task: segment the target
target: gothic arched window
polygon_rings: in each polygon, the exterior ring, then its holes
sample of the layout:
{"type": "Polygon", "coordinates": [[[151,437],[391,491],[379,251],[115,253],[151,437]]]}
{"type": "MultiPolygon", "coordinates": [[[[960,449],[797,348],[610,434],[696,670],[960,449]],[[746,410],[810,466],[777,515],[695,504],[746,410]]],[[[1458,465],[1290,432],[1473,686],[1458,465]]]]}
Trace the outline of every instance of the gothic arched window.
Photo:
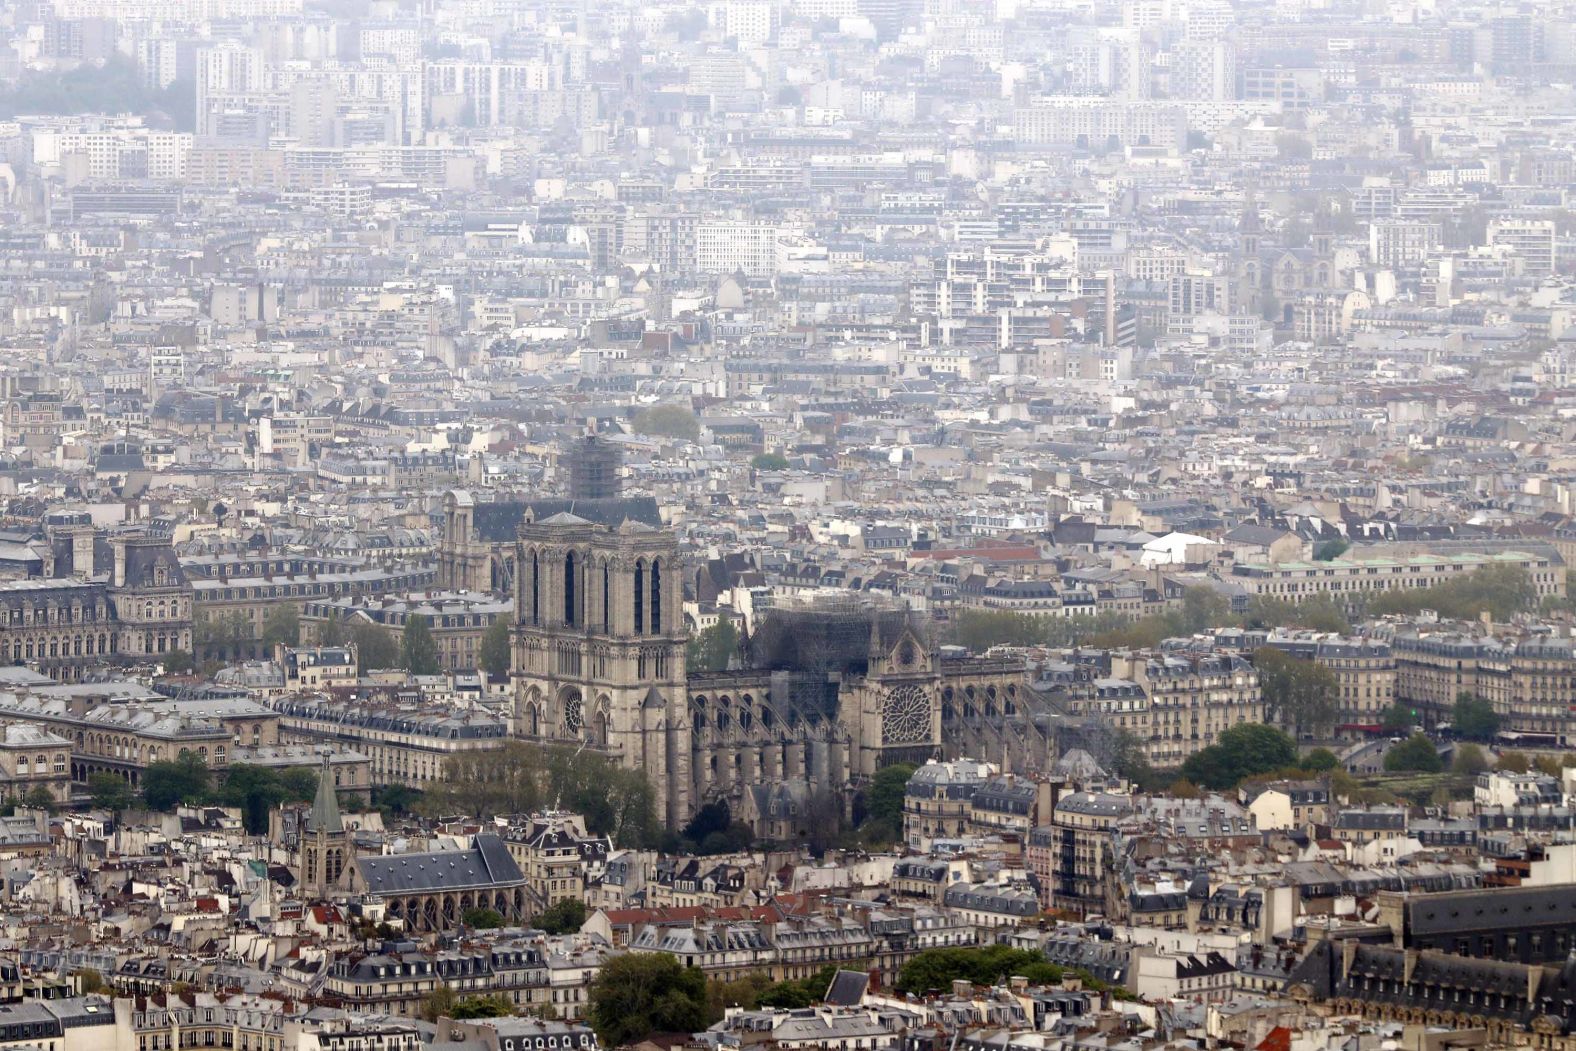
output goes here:
{"type": "Polygon", "coordinates": [[[608,563],[604,560],[602,570],[602,629],[605,634],[610,634],[611,630],[610,621],[611,614],[610,579],[610,571],[608,563]]]}
{"type": "Polygon", "coordinates": [[[570,551],[565,555],[564,570],[564,588],[563,592],[564,604],[563,620],[565,625],[572,627],[576,625],[577,619],[577,606],[576,583],[577,561],[574,551],[570,551]]]}
{"type": "Polygon", "coordinates": [[[540,608],[540,595],[539,562],[537,553],[533,550],[531,557],[531,608],[530,613],[532,625],[539,624],[540,608]]]}
{"type": "Polygon", "coordinates": [[[662,632],[661,579],[660,560],[654,559],[651,566],[651,579],[650,583],[651,597],[651,630],[654,635],[662,632]]]}
{"type": "Polygon", "coordinates": [[[634,592],[633,597],[634,631],[637,635],[644,633],[644,613],[645,595],[644,591],[645,577],[645,569],[643,560],[637,561],[634,572],[634,592]]]}

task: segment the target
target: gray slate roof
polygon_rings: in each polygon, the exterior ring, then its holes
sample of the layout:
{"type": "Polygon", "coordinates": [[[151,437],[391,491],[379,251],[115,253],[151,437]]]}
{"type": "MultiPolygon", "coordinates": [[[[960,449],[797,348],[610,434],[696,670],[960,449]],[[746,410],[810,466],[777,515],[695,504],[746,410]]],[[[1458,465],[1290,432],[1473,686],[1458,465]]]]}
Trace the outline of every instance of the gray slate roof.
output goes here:
{"type": "Polygon", "coordinates": [[[478,834],[467,851],[441,851],[357,858],[356,863],[370,893],[377,895],[414,894],[443,891],[511,886],[524,882],[523,874],[500,838],[493,834],[478,834]]]}

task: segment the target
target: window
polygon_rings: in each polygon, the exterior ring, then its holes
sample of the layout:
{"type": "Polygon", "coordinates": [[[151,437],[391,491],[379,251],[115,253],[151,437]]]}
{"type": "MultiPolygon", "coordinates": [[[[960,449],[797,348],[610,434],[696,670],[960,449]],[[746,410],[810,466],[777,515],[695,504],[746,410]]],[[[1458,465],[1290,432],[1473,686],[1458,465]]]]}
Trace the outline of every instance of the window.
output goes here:
{"type": "Polygon", "coordinates": [[[633,612],[634,616],[634,633],[639,634],[644,633],[644,613],[645,597],[644,593],[645,577],[645,569],[643,561],[637,561],[634,572],[633,612]]]}
{"type": "Polygon", "coordinates": [[[577,606],[576,585],[577,561],[574,551],[566,553],[564,564],[563,606],[563,621],[566,626],[573,627],[577,622],[577,606]]]}
{"type": "Polygon", "coordinates": [[[662,632],[661,580],[660,560],[653,560],[651,567],[651,579],[650,583],[651,599],[651,630],[654,634],[662,632]]]}

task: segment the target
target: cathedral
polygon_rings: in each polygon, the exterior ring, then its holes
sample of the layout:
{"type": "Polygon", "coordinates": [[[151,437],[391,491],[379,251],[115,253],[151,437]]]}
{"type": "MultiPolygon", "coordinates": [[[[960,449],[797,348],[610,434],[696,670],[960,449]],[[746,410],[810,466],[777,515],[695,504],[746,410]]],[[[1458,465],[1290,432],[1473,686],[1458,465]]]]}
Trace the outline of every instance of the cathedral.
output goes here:
{"type": "Polygon", "coordinates": [[[786,805],[807,822],[830,806],[848,814],[852,788],[893,762],[922,762],[966,741],[978,744],[963,728],[1005,724],[1019,716],[1024,687],[1021,663],[942,658],[922,618],[898,604],[858,593],[829,595],[772,611],[759,626],[742,669],[694,674],[686,668],[687,627],[682,614],[684,566],[675,532],[663,525],[651,498],[621,497],[610,487],[587,496],[576,485],[569,498],[487,503],[459,491],[447,496],[439,578],[448,586],[512,591],[514,604],[513,678],[516,733],[523,738],[595,749],[648,775],[660,814],[675,828],[708,802],[721,801],[760,830],[792,827],[780,812],[786,805]]]}

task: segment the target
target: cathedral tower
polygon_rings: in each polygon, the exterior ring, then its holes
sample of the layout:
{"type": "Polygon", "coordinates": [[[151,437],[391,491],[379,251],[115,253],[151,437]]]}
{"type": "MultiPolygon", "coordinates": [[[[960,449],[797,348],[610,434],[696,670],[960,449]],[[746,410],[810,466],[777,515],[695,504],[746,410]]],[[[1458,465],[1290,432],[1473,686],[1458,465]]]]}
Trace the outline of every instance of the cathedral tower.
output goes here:
{"type": "Polygon", "coordinates": [[[643,769],[653,788],[659,814],[672,825],[690,817],[690,754],[680,560],[673,532],[650,521],[656,508],[632,501],[614,499],[581,501],[538,520],[533,507],[520,527],[516,558],[514,672],[518,730],[524,737],[601,749],[625,767],[643,769]]]}

